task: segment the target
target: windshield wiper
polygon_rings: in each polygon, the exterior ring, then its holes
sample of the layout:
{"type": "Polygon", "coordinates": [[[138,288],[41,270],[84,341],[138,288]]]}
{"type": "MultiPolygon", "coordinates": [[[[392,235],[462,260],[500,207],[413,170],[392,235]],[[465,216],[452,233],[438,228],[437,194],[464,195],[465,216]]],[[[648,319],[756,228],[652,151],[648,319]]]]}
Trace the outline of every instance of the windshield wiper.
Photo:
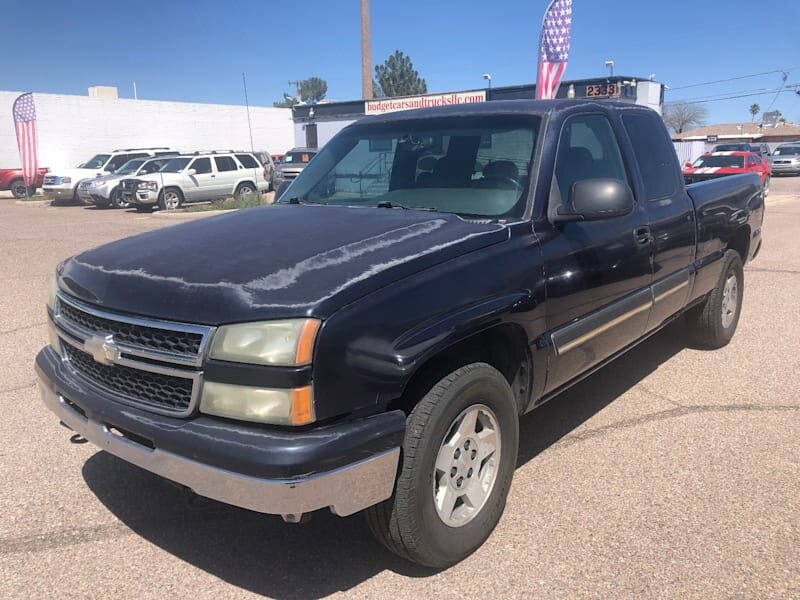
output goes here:
{"type": "Polygon", "coordinates": [[[394,203],[390,201],[381,201],[376,205],[378,209],[379,208],[390,208],[388,209],[397,208],[406,210],[410,210],[429,211],[435,212],[439,211],[434,207],[416,206],[409,206],[398,203],[394,203]]]}

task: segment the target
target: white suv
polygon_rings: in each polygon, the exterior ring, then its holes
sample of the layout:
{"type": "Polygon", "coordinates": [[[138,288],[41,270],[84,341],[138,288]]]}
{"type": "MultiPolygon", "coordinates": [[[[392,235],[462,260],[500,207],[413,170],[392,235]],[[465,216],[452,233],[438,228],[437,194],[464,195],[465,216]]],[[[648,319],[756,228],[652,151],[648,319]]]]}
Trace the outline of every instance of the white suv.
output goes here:
{"type": "Polygon", "coordinates": [[[118,149],[111,152],[98,154],[75,168],[59,169],[53,170],[45,176],[42,187],[44,196],[49,199],[82,202],[78,190],[78,185],[82,180],[106,175],[114,172],[130,160],[137,158],[148,158],[177,153],[166,148],[140,148],[118,149]]]}
{"type": "Polygon", "coordinates": [[[268,191],[269,183],[265,177],[263,167],[250,152],[216,152],[212,151],[172,157],[158,172],[122,181],[121,186],[124,201],[128,201],[141,211],[151,210],[155,205],[162,209],[176,209],[184,203],[208,201],[232,196],[239,197],[268,191]]]}

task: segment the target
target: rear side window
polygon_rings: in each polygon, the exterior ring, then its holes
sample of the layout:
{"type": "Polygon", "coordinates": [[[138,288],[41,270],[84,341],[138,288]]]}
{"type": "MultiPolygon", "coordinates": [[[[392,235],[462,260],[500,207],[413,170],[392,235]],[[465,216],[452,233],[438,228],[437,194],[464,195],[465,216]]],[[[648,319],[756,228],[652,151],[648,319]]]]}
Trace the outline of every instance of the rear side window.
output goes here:
{"type": "Polygon", "coordinates": [[[196,174],[204,174],[211,173],[211,163],[210,158],[198,158],[191,164],[190,168],[195,170],[196,174]]]}
{"type": "Polygon", "coordinates": [[[113,157],[106,165],[105,170],[112,172],[118,169],[130,159],[136,158],[136,155],[121,154],[113,157]]]}
{"type": "Polygon", "coordinates": [[[215,157],[214,160],[216,165],[217,171],[224,172],[237,170],[237,165],[233,158],[229,156],[224,156],[220,157],[215,157]]]}
{"type": "Polygon", "coordinates": [[[663,128],[655,116],[647,115],[625,115],[622,119],[624,127],[631,141],[643,180],[645,198],[649,200],[670,196],[676,192],[676,179],[675,152],[671,143],[667,140],[663,128]]]}
{"type": "Polygon", "coordinates": [[[586,179],[605,178],[616,179],[629,184],[617,141],[608,119],[602,115],[577,115],[566,120],[562,129],[559,142],[555,170],[555,176],[562,203],[567,203],[571,188],[575,182],[586,179]]]}
{"type": "Polygon", "coordinates": [[[258,168],[260,166],[254,157],[248,154],[237,154],[236,157],[242,165],[246,168],[258,168]]]}

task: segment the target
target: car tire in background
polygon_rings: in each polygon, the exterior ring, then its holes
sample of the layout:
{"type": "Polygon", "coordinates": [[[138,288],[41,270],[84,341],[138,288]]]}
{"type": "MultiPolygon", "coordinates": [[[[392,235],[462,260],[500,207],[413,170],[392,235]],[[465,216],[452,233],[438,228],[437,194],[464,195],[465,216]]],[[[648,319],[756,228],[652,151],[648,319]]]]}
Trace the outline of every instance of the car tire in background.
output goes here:
{"type": "Polygon", "coordinates": [[[236,200],[240,201],[244,199],[248,196],[259,193],[256,188],[252,183],[247,182],[243,182],[238,185],[234,193],[234,196],[236,200]]]}
{"type": "Polygon", "coordinates": [[[131,204],[123,200],[118,188],[116,188],[111,191],[110,196],[110,202],[113,207],[119,209],[129,208],[131,204]]]}
{"type": "Polygon", "coordinates": [[[278,186],[275,192],[274,201],[277,203],[291,183],[291,181],[283,180],[278,186]]]}
{"type": "Polygon", "coordinates": [[[711,349],[721,348],[730,342],[736,330],[741,312],[744,287],[742,260],[737,251],[727,250],[723,259],[723,267],[719,280],[704,302],[685,313],[689,338],[700,347],[711,349]]]}
{"type": "Polygon", "coordinates": [[[367,522],[374,536],[388,549],[401,557],[426,566],[441,568],[455,564],[472,553],[489,537],[502,515],[516,466],[519,430],[517,404],[510,386],[501,373],[487,363],[472,363],[455,370],[435,384],[409,414],[395,489],[391,498],[366,510],[367,522]]]}
{"type": "Polygon", "coordinates": [[[183,195],[180,189],[175,187],[167,187],[159,194],[158,203],[159,207],[163,210],[174,210],[179,208],[182,206],[184,199],[183,195]]]}
{"type": "Polygon", "coordinates": [[[9,186],[9,190],[11,191],[13,197],[17,199],[25,198],[27,190],[22,179],[18,179],[12,181],[9,186]]]}

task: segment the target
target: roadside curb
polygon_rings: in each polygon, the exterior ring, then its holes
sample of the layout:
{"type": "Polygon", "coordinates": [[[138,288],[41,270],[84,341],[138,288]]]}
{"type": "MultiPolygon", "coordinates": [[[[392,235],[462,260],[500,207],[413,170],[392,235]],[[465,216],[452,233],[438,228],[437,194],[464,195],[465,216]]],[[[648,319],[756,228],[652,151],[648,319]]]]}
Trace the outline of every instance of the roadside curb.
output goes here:
{"type": "Polygon", "coordinates": [[[20,205],[38,205],[49,204],[52,200],[15,200],[15,204],[20,205]]]}

